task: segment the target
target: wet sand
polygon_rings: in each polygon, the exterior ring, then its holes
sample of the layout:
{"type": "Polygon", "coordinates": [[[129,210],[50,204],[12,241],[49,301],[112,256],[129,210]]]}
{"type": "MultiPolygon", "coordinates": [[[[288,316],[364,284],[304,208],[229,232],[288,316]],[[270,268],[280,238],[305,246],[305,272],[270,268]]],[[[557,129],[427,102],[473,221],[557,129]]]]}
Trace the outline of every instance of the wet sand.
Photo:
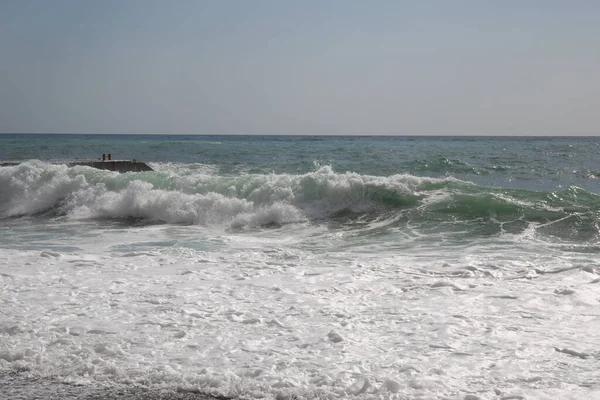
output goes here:
{"type": "Polygon", "coordinates": [[[224,400],[228,398],[217,396],[211,396],[200,393],[171,391],[164,389],[158,389],[135,386],[100,387],[96,386],[66,384],[53,379],[45,378],[32,378],[22,374],[10,373],[0,373],[0,398],[14,400],[30,400],[34,399],[47,400],[123,400],[127,399],[136,400],[224,400]]]}

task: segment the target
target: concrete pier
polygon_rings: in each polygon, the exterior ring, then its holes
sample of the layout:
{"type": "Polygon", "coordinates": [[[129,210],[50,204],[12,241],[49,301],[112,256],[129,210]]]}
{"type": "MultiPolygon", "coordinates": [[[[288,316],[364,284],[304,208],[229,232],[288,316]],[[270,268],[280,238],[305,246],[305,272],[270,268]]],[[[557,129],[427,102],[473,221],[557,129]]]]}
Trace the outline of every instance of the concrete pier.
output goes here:
{"type": "MultiPolygon", "coordinates": [[[[58,161],[50,161],[51,164],[64,164],[70,167],[81,165],[82,166],[87,166],[104,170],[116,171],[121,173],[128,172],[134,172],[153,171],[153,169],[145,163],[134,160],[107,160],[103,161],[99,160],[76,160],[74,161],[66,161],[62,162],[58,161]]],[[[12,166],[21,164],[23,162],[17,161],[10,161],[8,162],[0,162],[0,166],[12,166]]]]}
{"type": "Polygon", "coordinates": [[[78,165],[82,165],[89,166],[94,168],[113,171],[124,172],[133,172],[154,171],[151,167],[146,164],[142,162],[126,160],[112,160],[110,161],[79,161],[69,162],[66,164],[70,167],[78,165]]]}

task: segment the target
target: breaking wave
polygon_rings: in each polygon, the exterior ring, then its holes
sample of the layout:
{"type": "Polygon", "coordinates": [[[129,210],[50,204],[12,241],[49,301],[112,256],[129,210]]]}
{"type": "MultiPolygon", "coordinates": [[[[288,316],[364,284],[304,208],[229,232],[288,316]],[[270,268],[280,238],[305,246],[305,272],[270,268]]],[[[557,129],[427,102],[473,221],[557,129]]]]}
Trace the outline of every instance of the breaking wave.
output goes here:
{"type": "Polygon", "coordinates": [[[130,219],[177,224],[220,225],[230,227],[257,226],[305,221],[326,221],[338,219],[385,218],[392,216],[397,220],[430,227],[466,224],[483,226],[491,224],[500,231],[520,231],[533,222],[552,235],[570,231],[570,237],[586,238],[597,237],[600,206],[600,196],[575,187],[558,192],[539,192],[485,187],[452,178],[431,178],[402,174],[387,176],[375,176],[352,173],[336,173],[327,165],[307,174],[244,174],[227,176],[219,175],[212,168],[196,164],[164,164],[156,166],[157,171],[121,174],[80,166],[70,168],[33,160],[16,166],[0,168],[0,216],[4,218],[45,213],[75,219],[130,219]]]}

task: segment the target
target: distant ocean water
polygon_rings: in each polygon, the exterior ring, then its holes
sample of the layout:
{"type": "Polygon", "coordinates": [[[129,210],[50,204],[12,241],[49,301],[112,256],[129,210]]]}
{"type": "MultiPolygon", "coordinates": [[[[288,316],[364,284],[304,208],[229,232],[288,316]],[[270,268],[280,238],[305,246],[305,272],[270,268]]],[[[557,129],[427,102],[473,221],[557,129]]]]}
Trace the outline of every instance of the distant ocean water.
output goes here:
{"type": "Polygon", "coordinates": [[[233,398],[480,399],[522,398],[531,399],[600,399],[600,137],[367,137],[123,135],[20,135],[0,134],[0,161],[23,160],[21,165],[0,168],[0,374],[19,373],[24,379],[71,383],[89,388],[139,387],[155,390],[188,391],[233,398]],[[70,168],[50,161],[99,158],[104,152],[116,159],[134,159],[148,163],[155,171],[119,174],[80,166],[70,168]]]}

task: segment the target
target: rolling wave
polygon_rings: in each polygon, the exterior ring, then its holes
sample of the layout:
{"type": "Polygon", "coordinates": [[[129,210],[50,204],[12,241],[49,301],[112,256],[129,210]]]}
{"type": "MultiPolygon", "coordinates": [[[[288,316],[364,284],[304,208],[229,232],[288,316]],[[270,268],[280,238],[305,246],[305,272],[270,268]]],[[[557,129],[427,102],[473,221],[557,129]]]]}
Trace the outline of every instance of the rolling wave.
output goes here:
{"type": "Polygon", "coordinates": [[[217,174],[213,168],[199,164],[163,164],[155,166],[158,171],[120,174],[81,166],[71,168],[32,160],[17,166],[0,168],[0,218],[48,213],[73,219],[134,219],[177,224],[220,225],[230,227],[257,226],[308,221],[328,221],[336,219],[385,218],[391,214],[400,223],[417,224],[434,230],[450,226],[496,226],[496,230],[519,231],[534,223],[550,235],[564,235],[567,231],[571,237],[594,238],[598,235],[600,196],[575,187],[558,192],[543,192],[485,187],[452,178],[431,178],[400,174],[383,177],[350,173],[336,173],[327,165],[307,174],[246,174],[227,176],[217,174]]]}

